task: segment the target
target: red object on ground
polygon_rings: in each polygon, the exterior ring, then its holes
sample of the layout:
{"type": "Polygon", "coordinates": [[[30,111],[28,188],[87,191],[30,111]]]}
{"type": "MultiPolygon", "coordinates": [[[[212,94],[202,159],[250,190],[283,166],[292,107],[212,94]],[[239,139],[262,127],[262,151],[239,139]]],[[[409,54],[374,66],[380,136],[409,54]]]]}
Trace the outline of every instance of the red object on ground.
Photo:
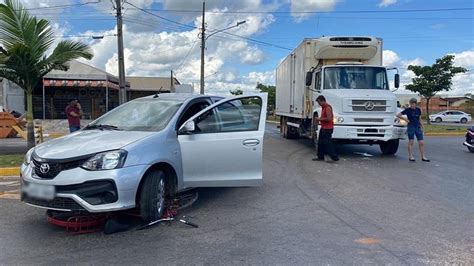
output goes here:
{"type": "Polygon", "coordinates": [[[47,212],[47,219],[48,223],[61,227],[65,228],[67,232],[75,234],[83,234],[97,232],[102,231],[105,222],[108,217],[108,214],[90,214],[92,215],[85,214],[81,214],[74,216],[73,215],[68,217],[63,215],[56,215],[52,212],[47,212]]]}

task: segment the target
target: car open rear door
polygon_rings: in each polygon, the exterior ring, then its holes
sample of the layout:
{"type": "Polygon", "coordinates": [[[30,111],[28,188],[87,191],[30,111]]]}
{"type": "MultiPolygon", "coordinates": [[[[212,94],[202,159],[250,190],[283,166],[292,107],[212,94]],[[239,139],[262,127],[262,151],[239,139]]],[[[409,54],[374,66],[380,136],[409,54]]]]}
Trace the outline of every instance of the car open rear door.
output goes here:
{"type": "Polygon", "coordinates": [[[181,151],[183,170],[183,179],[184,187],[212,187],[235,186],[256,186],[262,184],[262,171],[263,139],[265,127],[267,100],[267,94],[258,94],[230,98],[222,100],[206,108],[191,118],[180,128],[178,138],[181,151]]]}

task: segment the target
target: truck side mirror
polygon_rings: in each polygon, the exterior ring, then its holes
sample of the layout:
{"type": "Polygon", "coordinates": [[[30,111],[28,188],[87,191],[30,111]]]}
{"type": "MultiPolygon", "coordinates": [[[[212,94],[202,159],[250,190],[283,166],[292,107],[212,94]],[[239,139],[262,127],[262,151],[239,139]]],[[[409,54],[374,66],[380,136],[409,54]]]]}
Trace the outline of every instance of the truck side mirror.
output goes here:
{"type": "Polygon", "coordinates": [[[312,83],[313,73],[314,72],[310,71],[306,73],[306,83],[305,81],[306,86],[311,86],[312,83]]]}
{"type": "Polygon", "coordinates": [[[397,72],[397,74],[395,74],[394,79],[394,84],[395,88],[399,88],[400,84],[400,76],[397,72]]]}

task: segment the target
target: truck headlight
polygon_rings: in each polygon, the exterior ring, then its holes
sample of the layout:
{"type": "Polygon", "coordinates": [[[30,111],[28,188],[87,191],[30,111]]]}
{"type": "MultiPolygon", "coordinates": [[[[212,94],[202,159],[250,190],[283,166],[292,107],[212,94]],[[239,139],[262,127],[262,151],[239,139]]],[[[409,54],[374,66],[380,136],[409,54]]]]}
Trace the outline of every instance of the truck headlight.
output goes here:
{"type": "Polygon", "coordinates": [[[32,149],[29,149],[27,153],[25,154],[23,163],[25,164],[23,165],[29,165],[31,162],[32,152],[33,154],[34,148],[30,148],[32,149]]]}
{"type": "Polygon", "coordinates": [[[108,170],[120,168],[123,166],[127,155],[127,152],[123,150],[118,150],[114,151],[110,151],[97,154],[82,164],[81,168],[92,171],[103,170],[108,170]]]}
{"type": "Polygon", "coordinates": [[[344,122],[344,118],[342,117],[336,117],[336,115],[333,119],[333,123],[335,124],[342,123],[344,122]]]}
{"type": "Polygon", "coordinates": [[[407,124],[407,122],[405,120],[397,118],[396,117],[394,121],[395,125],[406,126],[407,124]]]}

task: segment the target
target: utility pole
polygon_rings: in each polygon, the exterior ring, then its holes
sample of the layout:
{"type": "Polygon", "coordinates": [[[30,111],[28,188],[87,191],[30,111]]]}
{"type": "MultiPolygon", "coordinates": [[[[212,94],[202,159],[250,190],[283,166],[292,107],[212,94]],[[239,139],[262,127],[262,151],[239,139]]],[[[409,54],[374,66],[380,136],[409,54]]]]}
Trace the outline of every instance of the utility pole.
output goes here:
{"type": "Polygon", "coordinates": [[[205,2],[203,2],[202,17],[201,37],[201,67],[200,90],[200,94],[204,94],[204,87],[205,85],[204,80],[204,76],[205,70],[204,72],[205,65],[205,61],[204,63],[205,57],[205,43],[206,39],[205,34],[205,2]]]}
{"type": "Polygon", "coordinates": [[[122,0],[116,0],[116,7],[117,29],[118,51],[119,85],[119,104],[123,104],[127,101],[126,86],[125,76],[124,57],[123,36],[123,32],[122,28],[123,24],[122,15],[122,0]]]}

